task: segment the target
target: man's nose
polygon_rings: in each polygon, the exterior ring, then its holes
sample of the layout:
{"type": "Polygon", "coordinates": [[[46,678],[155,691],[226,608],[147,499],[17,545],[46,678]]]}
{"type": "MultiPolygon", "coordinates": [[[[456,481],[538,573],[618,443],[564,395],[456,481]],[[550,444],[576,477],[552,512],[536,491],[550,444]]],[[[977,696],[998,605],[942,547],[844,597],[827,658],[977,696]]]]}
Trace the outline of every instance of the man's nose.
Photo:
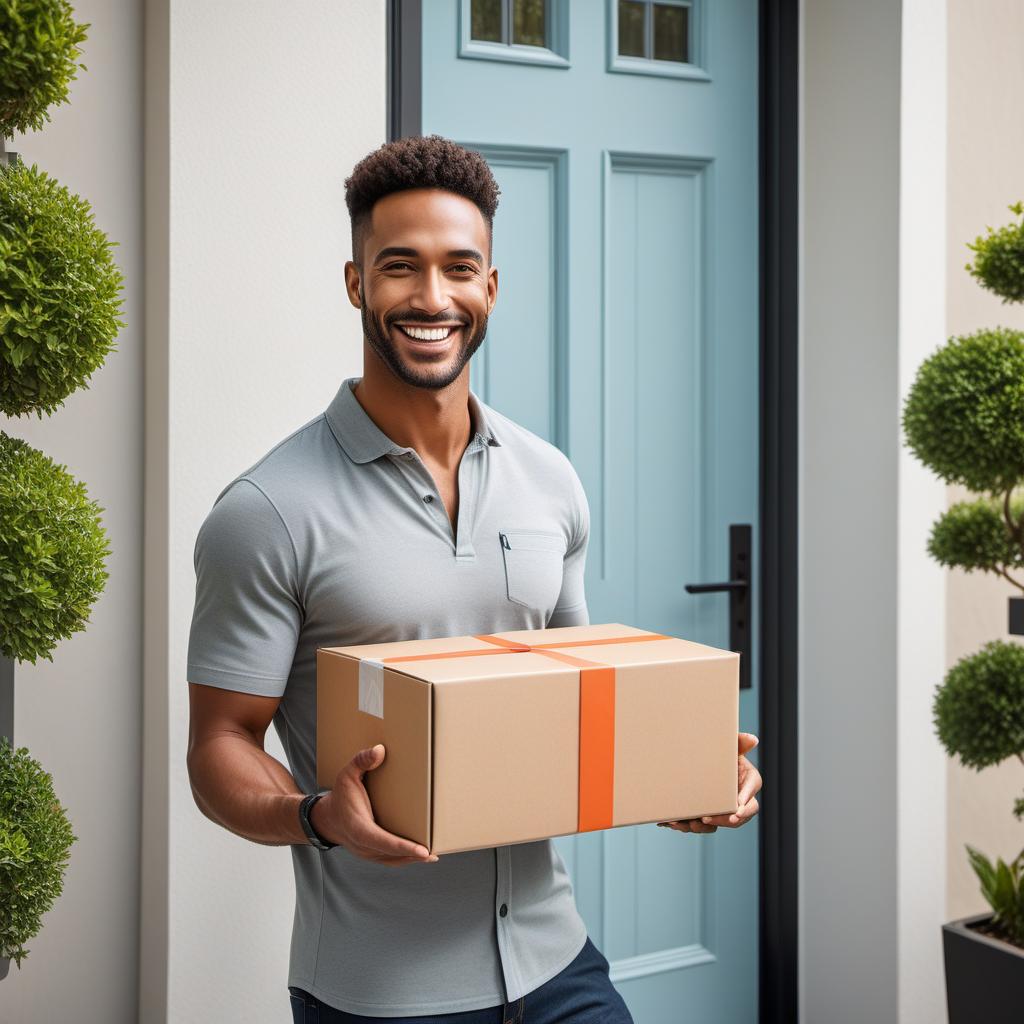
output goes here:
{"type": "Polygon", "coordinates": [[[415,308],[429,314],[434,315],[446,309],[449,304],[443,276],[435,270],[429,270],[420,275],[417,288],[411,299],[411,305],[415,308]]]}

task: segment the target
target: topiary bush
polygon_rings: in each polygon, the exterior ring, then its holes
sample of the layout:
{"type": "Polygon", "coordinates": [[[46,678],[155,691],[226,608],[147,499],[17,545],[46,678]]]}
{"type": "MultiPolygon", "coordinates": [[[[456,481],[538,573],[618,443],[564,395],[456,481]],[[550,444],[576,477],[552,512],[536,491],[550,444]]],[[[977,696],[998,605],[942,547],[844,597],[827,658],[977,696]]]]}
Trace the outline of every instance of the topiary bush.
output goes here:
{"type": "Polygon", "coordinates": [[[18,967],[30,951],[23,945],[40,931],[42,915],[48,911],[62,891],[64,874],[71,845],[76,839],[64,810],[54,794],[51,777],[24,747],[14,750],[5,737],[0,739],[0,957],[14,960],[18,967]]]}
{"type": "Polygon", "coordinates": [[[1024,570],[1024,551],[1007,523],[1018,524],[1024,517],[1024,495],[1014,495],[1006,512],[999,501],[984,497],[973,501],[954,503],[933,525],[927,547],[929,554],[942,566],[961,568],[968,572],[978,570],[999,575],[1015,586],[1024,589],[1024,583],[1010,575],[1010,569],[1024,570]]]}
{"type": "Polygon", "coordinates": [[[10,140],[14,133],[40,129],[49,118],[48,107],[68,101],[68,84],[77,77],[77,68],[87,69],[76,61],[81,54],[79,44],[85,41],[88,24],[78,24],[72,19],[73,11],[67,0],[0,0],[0,134],[10,140]]]}
{"type": "Polygon", "coordinates": [[[88,498],[85,488],[55,462],[23,441],[0,432],[0,656],[33,662],[40,656],[52,661],[51,651],[58,642],[86,625],[91,608],[108,578],[104,562],[110,552],[99,515],[103,510],[88,498]]]}
{"type": "Polygon", "coordinates": [[[8,415],[52,413],[72,391],[84,385],[110,352],[123,321],[119,319],[123,276],[110,254],[113,243],[95,226],[90,206],[37,168],[18,163],[0,168],[0,411],[8,415]]]}
{"type": "Polygon", "coordinates": [[[1024,757],[1024,646],[997,640],[988,643],[978,652],[962,659],[950,669],[935,695],[933,706],[934,721],[939,739],[951,756],[958,756],[965,766],[977,770],[997,764],[1009,757],[1024,757]]]}
{"type": "Polygon", "coordinates": [[[966,264],[966,268],[982,286],[1000,296],[1004,303],[1024,301],[1024,215],[1024,203],[1019,202],[1008,207],[1015,214],[1022,217],[1021,222],[995,229],[989,228],[986,236],[978,236],[974,244],[967,246],[976,254],[972,263],[966,264]]]}
{"type": "MultiPolygon", "coordinates": [[[[995,327],[953,338],[922,363],[904,402],[902,422],[906,443],[918,459],[947,483],[961,484],[984,496],[952,505],[932,526],[927,552],[942,566],[996,573],[1024,591],[1024,494],[1018,493],[1024,482],[1024,332],[995,327]]],[[[934,693],[933,718],[937,735],[949,755],[958,757],[965,766],[979,770],[1016,756],[1024,764],[1024,646],[996,640],[952,667],[934,693]]],[[[998,858],[995,865],[968,844],[968,857],[993,912],[992,923],[995,933],[1024,948],[1024,850],[1009,864],[998,858]]],[[[979,238],[969,247],[976,255],[967,268],[980,283],[1010,301],[1024,301],[1024,224],[1014,224],[979,238]]],[[[1024,818],[1024,799],[1016,800],[1013,814],[1024,818]]],[[[1024,204],[1010,207],[1018,215],[1024,214],[1024,204]]]]}
{"type": "Polygon", "coordinates": [[[997,328],[951,339],[920,366],[904,405],[902,423],[907,442],[916,457],[947,483],[960,483],[975,491],[1002,495],[1024,479],[1024,332],[997,328]]]}

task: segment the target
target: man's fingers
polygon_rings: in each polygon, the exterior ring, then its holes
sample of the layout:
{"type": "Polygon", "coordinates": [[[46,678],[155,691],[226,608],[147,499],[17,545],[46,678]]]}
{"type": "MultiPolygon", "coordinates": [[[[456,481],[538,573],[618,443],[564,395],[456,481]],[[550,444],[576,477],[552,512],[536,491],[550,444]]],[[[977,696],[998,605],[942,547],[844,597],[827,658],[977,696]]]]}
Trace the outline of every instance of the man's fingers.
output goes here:
{"type": "Polygon", "coordinates": [[[424,846],[394,835],[382,829],[371,820],[364,820],[352,829],[355,840],[360,846],[391,858],[398,857],[405,857],[424,861],[430,853],[424,846]]]}
{"type": "Polygon", "coordinates": [[[380,856],[370,856],[365,858],[386,867],[397,867],[420,863],[431,863],[434,861],[426,861],[421,858],[392,858],[380,856]]]}
{"type": "Polygon", "coordinates": [[[713,823],[706,823],[701,820],[695,820],[690,822],[690,831],[702,834],[706,834],[715,832],[718,826],[713,823]]]}
{"type": "Polygon", "coordinates": [[[699,819],[688,819],[671,822],[659,823],[664,826],[680,832],[711,833],[716,831],[717,826],[713,824],[706,824],[699,819]]]}
{"type": "Polygon", "coordinates": [[[737,814],[741,821],[745,821],[754,816],[759,811],[759,804],[756,798],[753,798],[745,804],[737,814]]]}
{"type": "Polygon", "coordinates": [[[760,791],[762,787],[762,778],[757,769],[751,766],[737,797],[737,806],[741,807],[748,803],[754,795],[760,791]]]}
{"type": "Polygon", "coordinates": [[[745,754],[758,745],[760,739],[753,733],[738,732],[738,753],[741,755],[745,754]]]}

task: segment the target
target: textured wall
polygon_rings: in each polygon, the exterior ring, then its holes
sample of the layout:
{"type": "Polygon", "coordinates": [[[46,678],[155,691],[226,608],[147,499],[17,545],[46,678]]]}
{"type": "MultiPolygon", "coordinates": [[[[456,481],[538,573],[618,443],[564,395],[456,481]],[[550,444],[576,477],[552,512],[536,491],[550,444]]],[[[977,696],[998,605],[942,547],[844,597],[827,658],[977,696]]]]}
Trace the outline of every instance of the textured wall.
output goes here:
{"type": "Polygon", "coordinates": [[[76,834],[62,896],[43,920],[43,931],[29,943],[30,956],[0,984],[0,1020],[15,1022],[73,1020],[88,1024],[134,1021],[137,997],[142,678],[143,383],[142,60],[143,10],[139,0],[74,0],[76,21],[91,24],[80,61],[88,67],[71,86],[70,103],[51,109],[51,123],[6,145],[91,203],[97,225],[118,245],[113,255],[125,276],[125,328],[103,367],[49,419],[0,420],[0,428],[39,447],[85,483],[91,497],[104,508],[103,521],[111,542],[110,578],[86,629],[58,645],[53,661],[16,667],[15,738],[53,774],[56,793],[67,809],[76,834]]]}
{"type": "MultiPolygon", "coordinates": [[[[963,268],[972,255],[965,245],[988,227],[1007,223],[1012,217],[1006,206],[1024,198],[1024,135],[1018,129],[1024,98],[1024,63],[1020,58],[1020,43],[1024,36],[1024,6],[1015,0],[988,0],[983,5],[965,0],[949,0],[948,294],[947,311],[949,334],[963,334],[999,324],[1024,330],[1024,306],[1003,305],[1000,299],[981,288],[963,268]]],[[[1016,759],[978,773],[950,760],[948,774],[948,913],[952,919],[988,909],[967,859],[963,844],[970,843],[992,856],[1015,857],[1024,845],[1024,825],[1012,816],[1013,800],[1024,793],[1024,767],[1016,759]]],[[[947,578],[948,610],[947,658],[949,666],[995,638],[1011,639],[1006,632],[1007,596],[1018,592],[998,577],[955,570],[947,578]]],[[[949,503],[971,497],[963,488],[950,487],[949,503]]]]}

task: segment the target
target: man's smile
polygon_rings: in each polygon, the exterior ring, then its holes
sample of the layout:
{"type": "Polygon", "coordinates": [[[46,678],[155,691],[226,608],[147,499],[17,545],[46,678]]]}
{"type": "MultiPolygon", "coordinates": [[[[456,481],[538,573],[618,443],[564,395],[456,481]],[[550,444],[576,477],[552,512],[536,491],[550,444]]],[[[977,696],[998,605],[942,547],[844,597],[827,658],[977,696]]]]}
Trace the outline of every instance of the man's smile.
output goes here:
{"type": "Polygon", "coordinates": [[[444,347],[443,343],[448,341],[452,335],[464,325],[458,323],[438,325],[422,326],[406,323],[392,325],[408,340],[415,343],[419,346],[428,345],[439,348],[444,347]]]}

